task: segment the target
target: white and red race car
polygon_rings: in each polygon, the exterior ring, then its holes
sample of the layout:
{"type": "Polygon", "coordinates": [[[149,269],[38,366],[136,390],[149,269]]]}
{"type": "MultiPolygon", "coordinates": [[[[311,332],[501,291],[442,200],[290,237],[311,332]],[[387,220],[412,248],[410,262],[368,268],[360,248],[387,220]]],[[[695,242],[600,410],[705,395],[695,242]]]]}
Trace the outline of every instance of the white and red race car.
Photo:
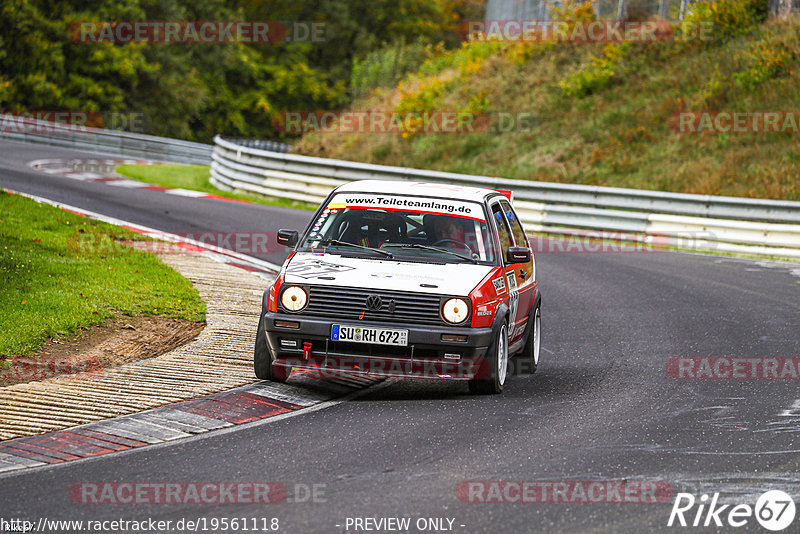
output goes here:
{"type": "Polygon", "coordinates": [[[539,362],[541,293],[536,279],[535,262],[528,240],[510,201],[510,192],[436,184],[368,180],[349,183],[336,188],[320,206],[302,236],[293,230],[279,230],[278,242],[293,249],[274,283],[265,293],[255,346],[254,365],[257,378],[283,382],[293,369],[314,369],[322,372],[468,380],[471,393],[501,393],[509,370],[509,355],[518,355],[520,366],[533,373],[539,362]]]}

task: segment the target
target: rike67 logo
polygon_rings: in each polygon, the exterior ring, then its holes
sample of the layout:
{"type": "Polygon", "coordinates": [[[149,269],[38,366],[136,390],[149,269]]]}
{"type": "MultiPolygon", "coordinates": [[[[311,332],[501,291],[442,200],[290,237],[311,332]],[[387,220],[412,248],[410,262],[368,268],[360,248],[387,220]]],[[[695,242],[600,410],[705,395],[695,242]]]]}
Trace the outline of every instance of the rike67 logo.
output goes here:
{"type": "Polygon", "coordinates": [[[754,506],[744,503],[732,505],[728,504],[718,504],[720,493],[715,493],[710,499],[706,493],[698,499],[690,493],[677,493],[667,525],[667,526],[720,527],[727,526],[736,528],[744,526],[751,522],[754,516],[761,527],[771,531],[782,531],[793,523],[796,511],[795,504],[791,496],[781,490],[772,490],[764,493],[756,501],[754,506]]]}

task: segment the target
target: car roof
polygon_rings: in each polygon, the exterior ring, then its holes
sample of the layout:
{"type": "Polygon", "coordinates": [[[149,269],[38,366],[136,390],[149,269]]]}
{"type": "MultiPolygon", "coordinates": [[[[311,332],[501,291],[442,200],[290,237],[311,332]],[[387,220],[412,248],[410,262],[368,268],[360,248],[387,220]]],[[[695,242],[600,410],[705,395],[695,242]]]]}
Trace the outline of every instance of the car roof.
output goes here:
{"type": "Polygon", "coordinates": [[[360,180],[347,183],[337,188],[335,192],[353,192],[376,193],[446,198],[450,199],[474,201],[482,203],[487,196],[501,193],[491,189],[460,186],[458,185],[418,182],[383,180],[360,180]]]}

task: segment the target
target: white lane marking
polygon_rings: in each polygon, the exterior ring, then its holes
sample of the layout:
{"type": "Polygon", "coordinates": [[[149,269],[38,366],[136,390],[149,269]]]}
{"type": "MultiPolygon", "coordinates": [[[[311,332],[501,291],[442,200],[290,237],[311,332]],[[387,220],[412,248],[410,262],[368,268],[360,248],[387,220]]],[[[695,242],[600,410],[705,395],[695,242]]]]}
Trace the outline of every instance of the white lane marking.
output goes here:
{"type": "Polygon", "coordinates": [[[115,180],[110,180],[102,182],[106,185],[119,187],[130,188],[143,188],[148,187],[153,184],[150,184],[134,180],[122,179],[115,180]]]}
{"type": "Polygon", "coordinates": [[[208,193],[201,192],[182,189],[177,188],[175,189],[169,189],[164,191],[165,193],[173,195],[181,196],[198,198],[208,196],[208,193]]]}
{"type": "Polygon", "coordinates": [[[782,411],[779,415],[781,417],[800,417],[800,399],[795,400],[790,408],[782,411]]]}
{"type": "Polygon", "coordinates": [[[778,419],[765,422],[768,428],[755,430],[754,432],[767,432],[779,434],[786,433],[800,433],[800,398],[793,401],[792,405],[787,409],[783,410],[777,414],[778,419]]]}
{"type": "Polygon", "coordinates": [[[69,172],[64,174],[64,176],[72,179],[83,180],[91,180],[95,179],[102,178],[102,176],[94,173],[84,172],[69,172]]]}

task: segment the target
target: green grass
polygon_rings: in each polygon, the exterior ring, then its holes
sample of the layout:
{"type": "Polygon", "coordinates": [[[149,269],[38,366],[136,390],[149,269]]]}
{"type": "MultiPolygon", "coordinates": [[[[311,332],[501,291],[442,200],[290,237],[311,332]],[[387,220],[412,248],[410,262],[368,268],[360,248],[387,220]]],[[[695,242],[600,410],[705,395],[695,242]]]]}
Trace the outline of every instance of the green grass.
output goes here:
{"type": "Polygon", "coordinates": [[[0,331],[0,356],[27,355],[37,350],[49,338],[68,338],[89,325],[104,324],[116,311],[125,315],[160,315],[201,322],[205,317],[205,305],[190,282],[164,263],[155,255],[135,250],[121,242],[145,238],[125,229],[89,219],[19,196],[0,191],[0,331]]]}
{"type": "Polygon", "coordinates": [[[190,165],[168,164],[140,165],[134,164],[117,167],[116,172],[130,178],[169,188],[179,188],[203,192],[237,200],[244,200],[264,204],[290,208],[312,210],[318,207],[309,203],[271,197],[266,197],[250,194],[222,191],[211,184],[209,180],[210,173],[208,165],[190,165]]]}
{"type": "Polygon", "coordinates": [[[301,154],[417,168],[520,179],[731,196],[800,200],[800,135],[796,133],[734,133],[721,135],[680,133],[671,128],[679,111],[800,111],[800,19],[796,15],[787,19],[747,24],[712,41],[630,43],[617,55],[600,44],[576,43],[511,43],[473,42],[455,51],[445,51],[395,88],[384,88],[354,103],[352,109],[439,111],[475,111],[489,114],[527,112],[534,117],[530,131],[398,135],[386,133],[308,133],[294,145],[301,154]],[[570,84],[580,84],[581,91],[564,90],[570,84]],[[610,77],[598,64],[614,72],[610,77]]]}

